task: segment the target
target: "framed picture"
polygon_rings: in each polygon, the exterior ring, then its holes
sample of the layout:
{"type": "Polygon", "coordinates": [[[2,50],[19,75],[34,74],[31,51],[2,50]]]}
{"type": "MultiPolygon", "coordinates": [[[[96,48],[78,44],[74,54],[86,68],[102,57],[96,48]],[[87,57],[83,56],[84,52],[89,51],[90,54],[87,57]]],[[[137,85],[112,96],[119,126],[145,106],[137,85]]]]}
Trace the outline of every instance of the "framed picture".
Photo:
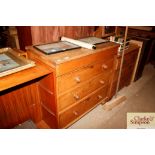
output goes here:
{"type": "Polygon", "coordinates": [[[1,49],[0,50],[0,77],[8,75],[22,70],[25,69],[35,66],[35,63],[34,62],[23,57],[18,56],[16,51],[10,48],[3,48],[1,49]]]}
{"type": "Polygon", "coordinates": [[[38,45],[32,46],[45,54],[52,54],[62,52],[68,50],[77,49],[75,48],[80,48],[80,46],[74,44],[66,41],[62,41],[53,43],[38,45]]]}

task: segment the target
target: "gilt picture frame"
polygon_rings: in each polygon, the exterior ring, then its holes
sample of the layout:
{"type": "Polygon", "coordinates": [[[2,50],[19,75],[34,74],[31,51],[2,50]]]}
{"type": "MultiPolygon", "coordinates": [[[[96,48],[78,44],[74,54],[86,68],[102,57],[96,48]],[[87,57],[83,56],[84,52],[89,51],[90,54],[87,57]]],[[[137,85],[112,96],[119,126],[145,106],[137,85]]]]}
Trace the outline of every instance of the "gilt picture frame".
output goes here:
{"type": "Polygon", "coordinates": [[[8,47],[6,48],[1,48],[0,51],[0,77],[2,77],[19,71],[35,66],[35,62],[32,61],[25,58],[21,56],[18,56],[17,52],[14,50],[8,47]]]}

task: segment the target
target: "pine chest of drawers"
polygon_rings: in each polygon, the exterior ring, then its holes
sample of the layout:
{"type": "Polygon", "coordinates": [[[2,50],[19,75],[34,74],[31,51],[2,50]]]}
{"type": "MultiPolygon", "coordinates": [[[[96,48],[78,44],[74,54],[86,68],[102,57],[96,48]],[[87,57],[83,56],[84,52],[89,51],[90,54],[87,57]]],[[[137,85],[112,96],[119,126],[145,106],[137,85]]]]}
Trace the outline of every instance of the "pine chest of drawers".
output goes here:
{"type": "Polygon", "coordinates": [[[117,54],[118,45],[114,43],[105,43],[97,46],[97,50],[80,49],[76,49],[60,53],[50,55],[46,55],[38,51],[32,47],[27,47],[28,56],[35,61],[41,62],[47,65],[47,67],[51,69],[51,73],[40,80],[39,84],[40,98],[40,102],[42,106],[42,119],[52,128],[66,128],[72,124],[100,103],[104,103],[108,100],[110,88],[112,77],[115,67],[115,63],[114,58],[117,54]]]}

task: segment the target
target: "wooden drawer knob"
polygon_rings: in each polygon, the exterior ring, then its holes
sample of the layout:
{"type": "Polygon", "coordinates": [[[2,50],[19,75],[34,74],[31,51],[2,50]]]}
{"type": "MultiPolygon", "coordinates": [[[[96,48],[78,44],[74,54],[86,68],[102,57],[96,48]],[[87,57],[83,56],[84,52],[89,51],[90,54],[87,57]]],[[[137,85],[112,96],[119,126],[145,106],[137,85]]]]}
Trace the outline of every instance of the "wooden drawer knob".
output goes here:
{"type": "Polygon", "coordinates": [[[81,98],[76,94],[73,95],[74,99],[79,100],[81,98]]]}
{"type": "Polygon", "coordinates": [[[88,97],[85,101],[89,101],[91,98],[92,97],[88,97]]]}
{"type": "Polygon", "coordinates": [[[91,65],[88,67],[93,68],[94,68],[94,65],[91,65]]]}
{"type": "Polygon", "coordinates": [[[76,116],[78,116],[78,112],[77,111],[73,111],[73,114],[76,116]]]}
{"type": "Polygon", "coordinates": [[[102,80],[98,81],[102,84],[105,84],[105,81],[102,80]]]}
{"type": "Polygon", "coordinates": [[[102,96],[100,95],[98,95],[98,99],[102,99],[102,96]]]}
{"type": "Polygon", "coordinates": [[[104,69],[108,69],[108,66],[105,64],[103,64],[102,67],[104,69]]]}
{"type": "Polygon", "coordinates": [[[76,78],[75,76],[75,81],[78,83],[82,82],[81,81],[80,77],[78,75],[76,78]]]}
{"type": "Polygon", "coordinates": [[[34,103],[29,106],[32,108],[37,105],[34,103]]]}
{"type": "Polygon", "coordinates": [[[90,68],[94,68],[94,65],[91,64],[86,67],[90,68]]]}

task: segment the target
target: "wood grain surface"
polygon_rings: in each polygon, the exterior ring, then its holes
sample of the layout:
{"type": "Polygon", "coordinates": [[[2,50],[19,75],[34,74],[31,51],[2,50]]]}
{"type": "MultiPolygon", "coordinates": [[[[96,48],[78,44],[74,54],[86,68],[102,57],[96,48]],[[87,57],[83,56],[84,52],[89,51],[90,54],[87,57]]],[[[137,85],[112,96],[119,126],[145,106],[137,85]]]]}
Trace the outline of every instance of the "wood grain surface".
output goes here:
{"type": "MultiPolygon", "coordinates": [[[[53,77],[48,77],[45,81],[45,78],[40,84],[40,92],[42,111],[42,117],[43,121],[51,128],[65,128],[71,124],[76,121],[93,108],[99,103],[104,102],[104,104],[108,97],[109,88],[111,81],[111,76],[114,69],[114,58],[117,54],[118,45],[114,43],[107,43],[103,44],[97,45],[97,49],[93,50],[85,49],[83,48],[67,51],[60,53],[49,55],[48,56],[42,53],[35,49],[31,46],[27,47],[28,53],[29,58],[34,59],[40,61],[44,63],[53,70],[53,77]],[[60,62],[56,63],[55,60],[58,59],[62,59],[64,60],[60,62]],[[63,58],[68,56],[68,59],[63,59],[63,58]],[[82,81],[79,82],[79,78],[82,81]],[[77,81],[80,83],[77,84],[77,81]]],[[[41,123],[41,126],[45,123],[41,123]]],[[[44,128],[47,128],[46,124],[44,128]]]]}
{"type": "Polygon", "coordinates": [[[40,77],[46,75],[50,73],[51,71],[46,68],[45,66],[40,63],[37,62],[35,67],[34,67],[27,69],[24,70],[10,75],[5,76],[0,78],[0,92],[9,88],[11,88],[18,85],[29,81],[40,77]]]}
{"type": "Polygon", "coordinates": [[[0,128],[11,128],[30,119],[31,119],[35,122],[39,122],[41,119],[41,115],[40,102],[38,90],[37,82],[33,81],[34,82],[27,83],[19,87],[15,87],[11,89],[3,91],[0,96],[0,128]]]}
{"type": "Polygon", "coordinates": [[[40,121],[41,121],[42,117],[40,99],[38,88],[38,82],[47,75],[48,75],[52,72],[47,68],[42,63],[36,62],[36,66],[10,75],[5,76],[0,78],[0,128],[11,128],[30,119],[31,119],[36,123],[40,121]]]}

